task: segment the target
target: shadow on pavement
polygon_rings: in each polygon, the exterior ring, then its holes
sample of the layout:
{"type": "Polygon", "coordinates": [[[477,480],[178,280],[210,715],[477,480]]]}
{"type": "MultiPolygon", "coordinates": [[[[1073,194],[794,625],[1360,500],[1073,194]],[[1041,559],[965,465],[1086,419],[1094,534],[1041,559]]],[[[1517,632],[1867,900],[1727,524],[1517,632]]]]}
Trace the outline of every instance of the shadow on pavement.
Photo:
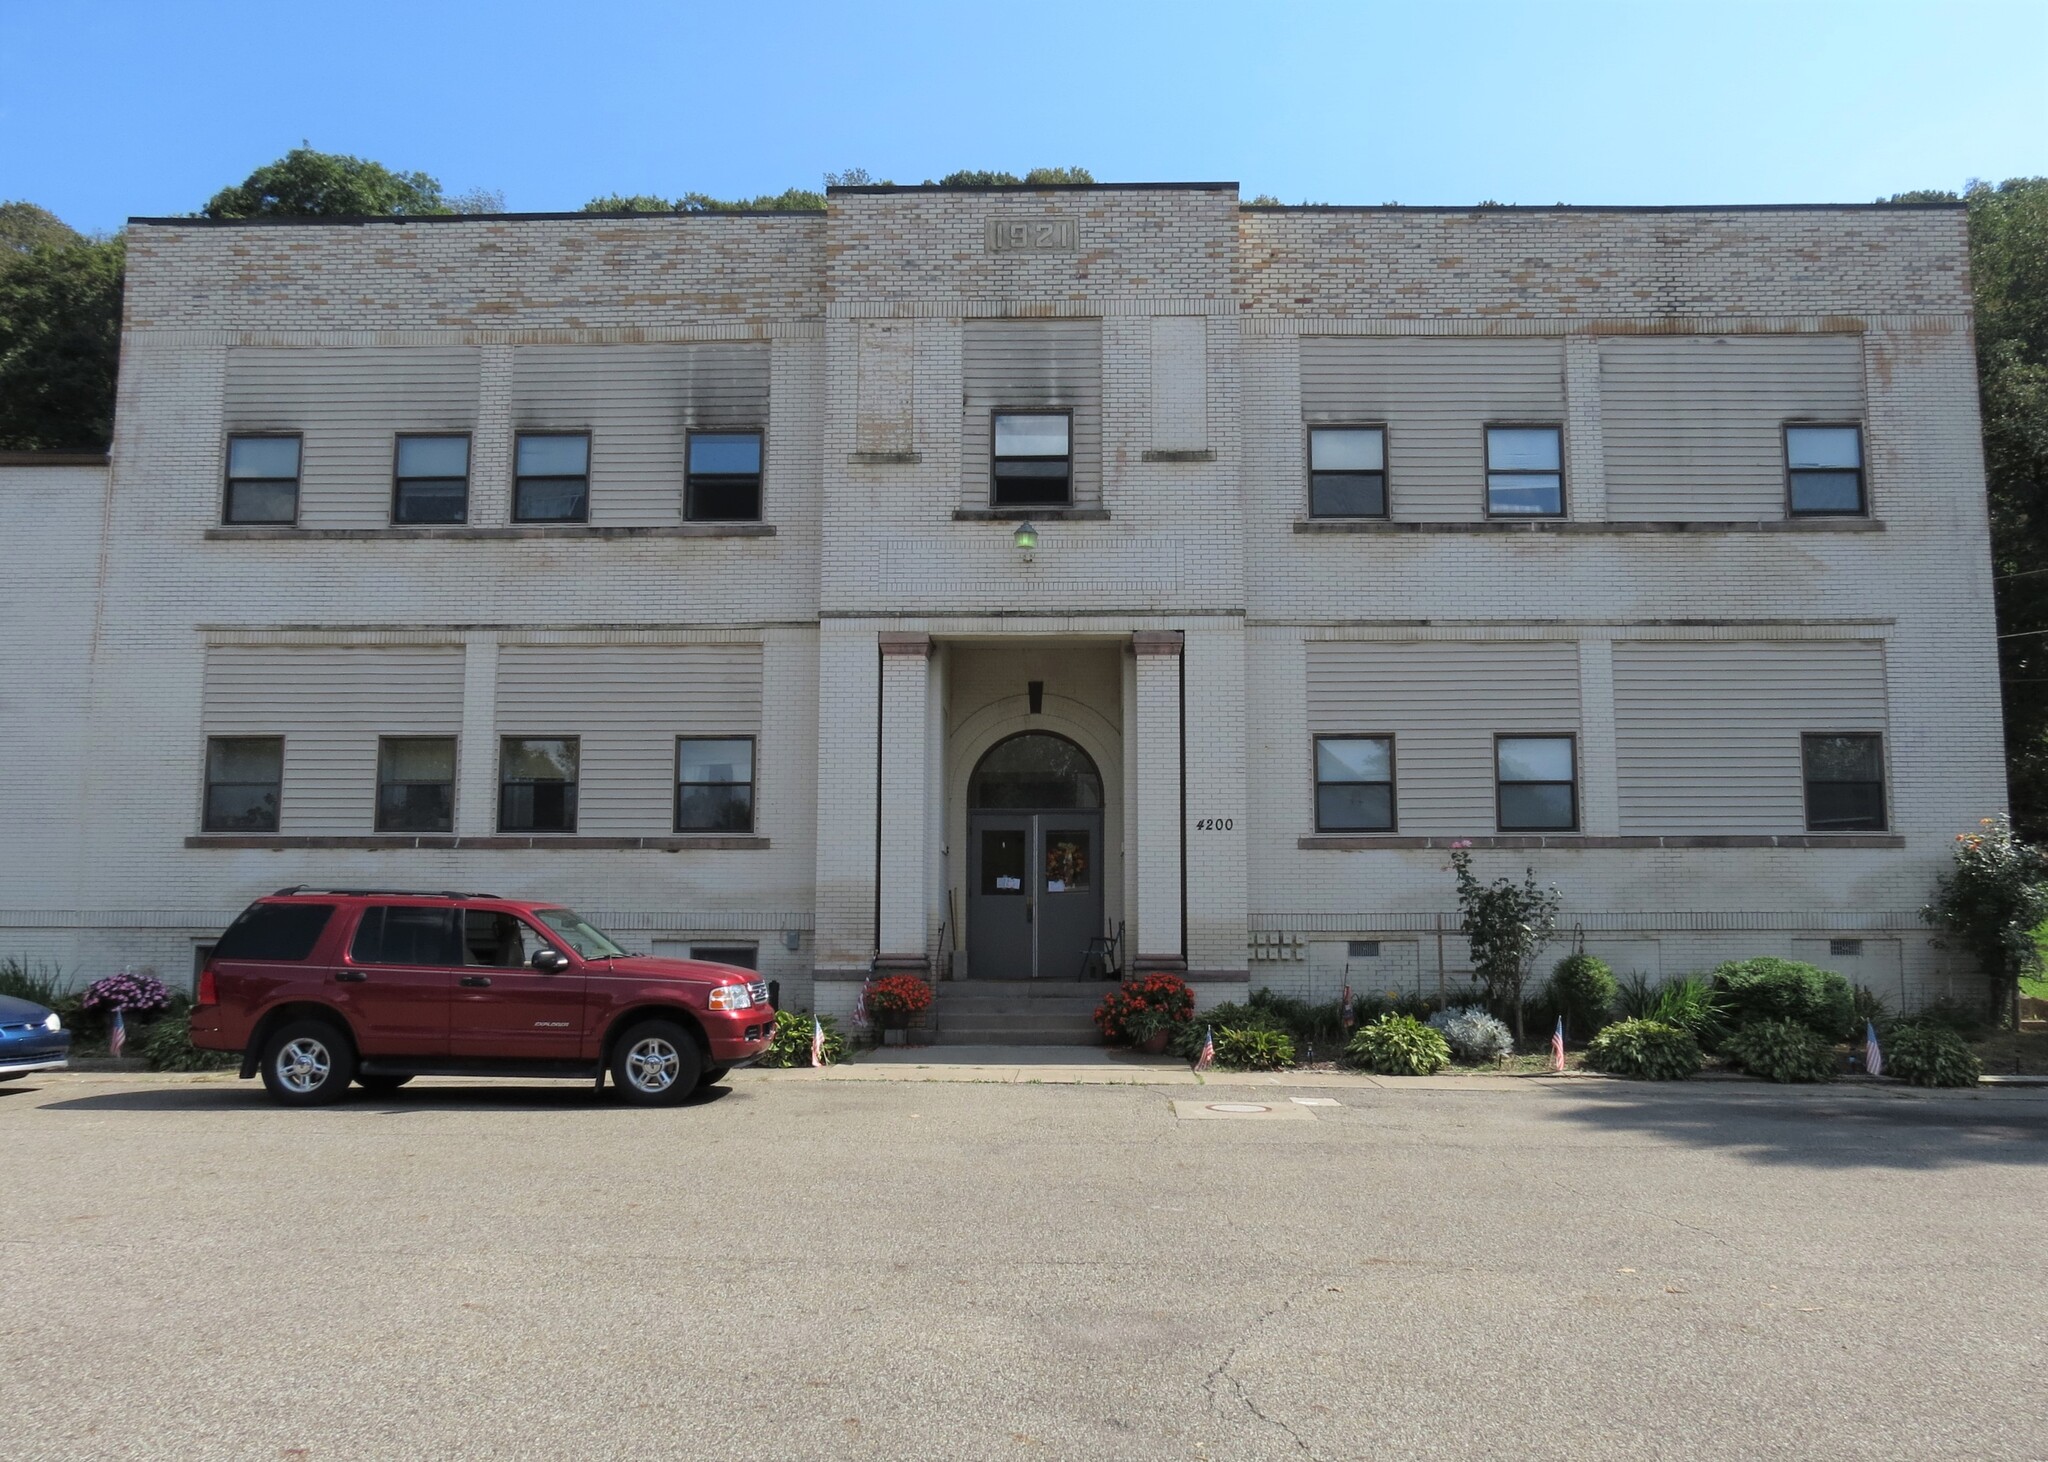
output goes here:
{"type": "MultiPolygon", "coordinates": [[[[410,1086],[394,1093],[374,1095],[358,1090],[330,1108],[305,1109],[315,1111],[355,1111],[394,1117],[432,1111],[613,1110],[623,1113],[649,1109],[628,1106],[608,1087],[600,1097],[588,1081],[540,1085],[495,1084],[410,1086]]],[[[243,1110],[262,1108],[289,1110],[273,1103],[259,1084],[184,1086],[111,1092],[44,1103],[40,1110],[95,1112],[128,1111],[171,1112],[243,1110]]],[[[693,1096],[674,1110],[706,1109],[734,1096],[729,1087],[714,1086],[693,1096]]]]}
{"type": "Polygon", "coordinates": [[[1726,1151],[1758,1163],[1844,1169],[1862,1167],[1929,1170],[1972,1164],[2048,1164],[2048,1101],[1955,1093],[1914,1097],[1899,1095],[1838,1095],[1812,1088],[1751,1091],[1704,1090],[1681,1085],[1662,1089],[1593,1092],[1556,1115],[1591,1129],[1660,1137],[1699,1148],[1726,1151]]]}

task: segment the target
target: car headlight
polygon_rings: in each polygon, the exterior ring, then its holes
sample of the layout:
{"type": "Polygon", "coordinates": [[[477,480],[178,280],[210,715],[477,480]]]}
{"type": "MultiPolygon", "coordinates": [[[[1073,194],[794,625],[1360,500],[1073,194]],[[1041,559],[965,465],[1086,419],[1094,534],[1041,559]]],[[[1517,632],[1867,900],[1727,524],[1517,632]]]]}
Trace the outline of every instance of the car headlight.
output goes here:
{"type": "Polygon", "coordinates": [[[737,1011],[751,1008],[754,1002],[751,990],[747,984],[729,984],[713,988],[709,996],[709,1003],[712,1010],[737,1011]]]}
{"type": "Polygon", "coordinates": [[[47,1031],[56,1032],[62,1030],[62,1022],[60,1016],[52,1010],[46,1017],[42,1025],[47,1031]]]}

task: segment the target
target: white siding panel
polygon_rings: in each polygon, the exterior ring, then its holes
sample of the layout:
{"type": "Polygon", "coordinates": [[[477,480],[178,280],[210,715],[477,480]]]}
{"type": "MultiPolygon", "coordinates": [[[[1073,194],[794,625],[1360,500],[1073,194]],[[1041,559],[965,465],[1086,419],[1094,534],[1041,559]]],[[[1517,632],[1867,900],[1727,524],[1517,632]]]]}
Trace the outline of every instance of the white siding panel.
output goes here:
{"type": "Polygon", "coordinates": [[[990,495],[992,416],[999,409],[1063,408],[1072,411],[1071,442],[1074,504],[1094,506],[1101,503],[1101,324],[1096,318],[1049,320],[969,320],[964,325],[963,368],[962,502],[967,508],[987,507],[990,495]]]}
{"type": "MultiPolygon", "coordinates": [[[[501,649],[497,681],[498,729],[501,736],[580,736],[579,833],[594,836],[660,836],[672,833],[676,737],[681,736],[758,736],[761,728],[762,662],[758,643],[666,646],[507,646],[501,649]]],[[[756,787],[765,774],[756,745],[756,787]]]]}
{"type": "Polygon", "coordinates": [[[1800,832],[1805,829],[1801,734],[1807,732],[1886,730],[1883,648],[1880,641],[1724,642],[1623,641],[1614,650],[1617,765],[1623,834],[1763,834],[1800,832]]]}
{"type": "Polygon", "coordinates": [[[1862,421],[1864,413],[1861,337],[1841,334],[1719,337],[1679,336],[1617,337],[1600,341],[1601,401],[1609,516],[1616,520],[1775,519],[1787,513],[1781,426],[1790,418],[1862,421]]]}
{"type": "Polygon", "coordinates": [[[374,527],[389,524],[393,487],[394,435],[401,432],[472,432],[477,418],[480,352],[472,347],[235,348],[228,351],[224,395],[225,430],[298,432],[303,435],[300,523],[308,527],[374,527]]]}
{"type": "MultiPolygon", "coordinates": [[[[1387,431],[1387,479],[1391,516],[1398,520],[1459,521],[1485,517],[1485,425],[1490,422],[1564,423],[1565,402],[1562,340],[1545,337],[1378,337],[1334,336],[1301,339],[1302,408],[1307,423],[1385,424],[1387,431]]],[[[1571,483],[1566,481],[1567,513],[1571,503],[1571,483]]]]}
{"type": "Polygon", "coordinates": [[[282,735],[286,742],[279,831],[288,835],[366,835],[374,830],[378,737],[386,735],[458,735],[462,718],[463,656],[459,649],[378,647],[273,647],[215,646],[206,653],[202,724],[206,735],[282,735]]]}
{"type": "Polygon", "coordinates": [[[1307,647],[1307,694],[1311,734],[1393,734],[1398,831],[1411,834],[1491,834],[1496,828],[1494,741],[1495,733],[1577,734],[1581,726],[1577,645],[1567,641],[1470,642],[1312,641],[1307,647]]]}
{"type": "MultiPolygon", "coordinates": [[[[711,342],[693,344],[528,346],[514,352],[513,425],[519,431],[587,431],[591,433],[591,523],[616,526],[669,526],[681,521],[687,432],[691,429],[765,429],[768,421],[770,347],[764,343],[711,342]]],[[[764,441],[764,454],[773,454],[775,444],[764,441]]]]}

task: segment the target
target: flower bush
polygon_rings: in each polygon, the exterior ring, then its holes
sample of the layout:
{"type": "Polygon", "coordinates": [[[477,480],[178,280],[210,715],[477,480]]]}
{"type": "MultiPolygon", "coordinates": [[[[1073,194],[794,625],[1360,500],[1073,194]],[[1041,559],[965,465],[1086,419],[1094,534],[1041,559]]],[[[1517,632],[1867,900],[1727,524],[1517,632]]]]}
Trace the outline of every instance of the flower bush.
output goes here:
{"type": "Polygon", "coordinates": [[[1644,1080],[1675,1080],[1690,1077],[1700,1069],[1702,1059],[1699,1046],[1690,1033],[1662,1022],[1644,1019],[1628,1019],[1610,1025],[1598,1033],[1585,1050],[1584,1064],[1592,1070],[1644,1080]]]}
{"type": "Polygon", "coordinates": [[[1134,1040],[1127,1023],[1140,1010],[1160,1011],[1175,1023],[1188,1021],[1194,1012],[1194,996],[1186,982],[1172,974],[1156,973],[1125,983],[1117,990],[1105,996],[1094,1013],[1094,1020],[1106,1040],[1112,1044],[1130,1044],[1134,1040]]]}
{"type": "MultiPolygon", "coordinates": [[[[808,1012],[780,1010],[776,1014],[771,1042],[768,1049],[757,1062],[759,1066],[781,1068],[810,1066],[813,1034],[813,1016],[808,1012]]],[[[824,1061],[829,1065],[843,1060],[846,1053],[846,1042],[833,1017],[821,1017],[824,1033],[824,1061]]]]}
{"type": "Polygon", "coordinates": [[[1241,1070],[1283,1070],[1295,1065],[1295,1048],[1291,1036],[1286,1031],[1261,1028],[1244,1029],[1222,1028],[1214,1031],[1216,1064],[1225,1068],[1241,1070]]]}
{"type": "Polygon", "coordinates": [[[1495,1062],[1513,1051],[1513,1037],[1506,1025],[1481,1006],[1451,1007],[1431,1015],[1427,1024],[1443,1036],[1455,1056],[1469,1062],[1495,1062]]]}
{"type": "Polygon", "coordinates": [[[869,1015],[883,1019],[909,1018],[928,1010],[935,1000],[931,985],[918,975],[900,974],[873,980],[866,988],[866,1005],[869,1015]]]}
{"type": "Polygon", "coordinates": [[[86,990],[81,1004],[84,1010],[96,1013],[124,1012],[140,1015],[155,1015],[171,1005],[171,996],[166,986],[152,974],[125,970],[94,982],[86,990]]]}
{"type": "Polygon", "coordinates": [[[1982,819],[1978,833],[1957,835],[1951,872],[1937,877],[1937,897],[1922,910],[1922,920],[1945,931],[1944,944],[1959,946],[1974,959],[1989,983],[1989,1014],[1994,1025],[2004,1016],[2018,1029],[2019,978],[2042,970],[2042,954],[2032,934],[2048,917],[2048,853],[2015,837],[2007,820],[2002,817],[1982,819]]]}
{"type": "Polygon", "coordinates": [[[1357,1032],[1347,1049],[1347,1056],[1353,1063],[1378,1074],[1397,1075],[1431,1075],[1450,1062],[1450,1047],[1442,1034],[1409,1015],[1387,1014],[1357,1032]]]}
{"type": "Polygon", "coordinates": [[[1917,1086],[1974,1086],[1982,1073],[1982,1064],[1957,1032],[1944,1025],[1928,1022],[1916,1022],[1900,1025],[1883,1052],[1885,1072],[1917,1086]]]}
{"type": "Polygon", "coordinates": [[[1451,858],[1461,912],[1461,930],[1468,938],[1473,968],[1495,1008],[1514,1011],[1518,1039],[1524,1032],[1523,992],[1527,974],[1540,950],[1555,930],[1562,899],[1555,887],[1544,889],[1535,884],[1531,868],[1520,885],[1506,878],[1482,885],[1473,873],[1468,842],[1454,843],[1451,858]]]}
{"type": "Polygon", "coordinates": [[[1770,957],[1724,963],[1715,969],[1712,979],[1714,992],[1730,1024],[1738,1027],[1763,1020],[1791,1020],[1832,1041],[1850,1036],[1854,1018],[1854,997],[1851,985],[1843,976],[1808,964],[1770,957]]]}
{"type": "Polygon", "coordinates": [[[1832,1043],[1806,1026],[1792,1019],[1757,1020],[1740,1028],[1722,1044],[1722,1054],[1737,1068],[1782,1084],[1830,1081],[1838,1072],[1839,1062],[1832,1043]]]}

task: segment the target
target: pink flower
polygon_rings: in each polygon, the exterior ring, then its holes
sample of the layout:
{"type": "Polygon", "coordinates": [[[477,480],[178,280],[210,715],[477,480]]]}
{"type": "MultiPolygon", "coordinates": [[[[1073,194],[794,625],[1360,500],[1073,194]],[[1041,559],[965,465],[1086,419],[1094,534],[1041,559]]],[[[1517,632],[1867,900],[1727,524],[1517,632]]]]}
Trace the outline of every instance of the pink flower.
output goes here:
{"type": "Polygon", "coordinates": [[[1454,850],[1470,849],[1473,845],[1471,840],[1467,839],[1462,839],[1453,841],[1449,846],[1454,850]]]}

